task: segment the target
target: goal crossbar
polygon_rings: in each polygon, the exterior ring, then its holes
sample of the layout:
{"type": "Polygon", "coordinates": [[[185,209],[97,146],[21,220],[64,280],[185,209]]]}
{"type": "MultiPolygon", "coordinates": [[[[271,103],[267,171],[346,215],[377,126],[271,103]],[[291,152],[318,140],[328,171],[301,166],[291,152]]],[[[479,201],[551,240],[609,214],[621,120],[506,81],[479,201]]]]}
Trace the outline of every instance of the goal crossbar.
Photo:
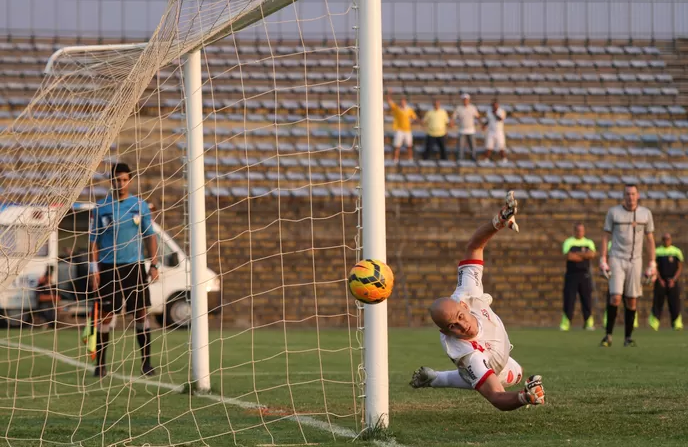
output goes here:
{"type": "MultiPolygon", "coordinates": [[[[181,55],[192,53],[227,37],[249,26],[295,2],[297,0],[264,0],[258,7],[250,10],[234,20],[211,32],[199,42],[191,42],[174,51],[174,57],[164,60],[162,66],[169,64],[172,60],[181,55]]],[[[92,45],[70,46],[59,49],[50,56],[43,73],[49,75],[55,74],[54,69],[57,62],[61,57],[84,53],[91,53],[114,51],[138,50],[140,56],[147,47],[148,42],[140,42],[142,43],[120,44],[92,45]]]]}

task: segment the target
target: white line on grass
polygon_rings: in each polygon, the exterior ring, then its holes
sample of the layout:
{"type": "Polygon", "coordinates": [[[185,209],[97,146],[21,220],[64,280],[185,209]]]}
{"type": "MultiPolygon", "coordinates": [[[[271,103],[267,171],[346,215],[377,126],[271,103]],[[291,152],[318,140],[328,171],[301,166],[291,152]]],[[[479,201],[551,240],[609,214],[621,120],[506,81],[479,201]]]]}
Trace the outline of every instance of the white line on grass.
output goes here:
{"type": "MultiPolygon", "coordinates": [[[[299,371],[289,370],[289,376],[294,376],[298,375],[307,376],[314,375],[318,376],[325,375],[350,375],[352,371],[346,371],[342,370],[338,371],[333,370],[315,371],[299,371]]],[[[248,372],[238,372],[224,371],[220,374],[224,376],[238,377],[259,376],[276,376],[276,372],[258,371],[254,373],[248,372]]],[[[389,370],[389,374],[407,374],[409,371],[399,371],[389,370]]]]}
{"type": "MultiPolygon", "coordinates": [[[[85,369],[92,372],[95,368],[91,365],[54,351],[42,348],[4,340],[0,340],[0,345],[37,353],[53,358],[61,362],[77,367],[85,369]]],[[[322,421],[309,416],[292,416],[287,419],[289,419],[300,422],[301,424],[332,433],[339,436],[354,439],[358,434],[353,430],[322,421]]],[[[184,390],[184,386],[167,383],[134,376],[115,373],[111,373],[110,376],[128,382],[156,386],[160,388],[181,392],[184,390]]],[[[244,401],[238,399],[208,394],[208,395],[201,394],[195,397],[203,398],[245,409],[257,409],[265,407],[258,404],[244,401]]],[[[405,447],[393,439],[389,441],[373,440],[374,444],[383,447],[405,447]]]]}

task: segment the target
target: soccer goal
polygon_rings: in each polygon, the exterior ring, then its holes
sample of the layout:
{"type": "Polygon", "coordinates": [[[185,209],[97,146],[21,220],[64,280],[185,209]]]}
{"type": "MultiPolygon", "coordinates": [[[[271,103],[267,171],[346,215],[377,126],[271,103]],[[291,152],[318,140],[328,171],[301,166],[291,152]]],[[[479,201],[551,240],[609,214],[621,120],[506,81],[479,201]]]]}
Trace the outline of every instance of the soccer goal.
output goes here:
{"type": "Polygon", "coordinates": [[[347,293],[347,273],[359,258],[386,259],[381,22],[381,1],[283,0],[170,0],[155,34],[145,43],[76,46],[45,55],[45,75],[30,105],[0,135],[3,172],[0,187],[0,304],[4,336],[0,343],[0,437],[10,445],[58,444],[101,445],[301,445],[355,437],[367,427],[388,426],[387,305],[361,306],[347,293]],[[160,278],[149,285],[153,376],[143,376],[134,319],[120,316],[112,325],[105,378],[93,378],[93,296],[88,260],[89,228],[97,202],[110,193],[110,170],[115,162],[131,167],[130,192],[150,204],[160,265],[160,278]]]}

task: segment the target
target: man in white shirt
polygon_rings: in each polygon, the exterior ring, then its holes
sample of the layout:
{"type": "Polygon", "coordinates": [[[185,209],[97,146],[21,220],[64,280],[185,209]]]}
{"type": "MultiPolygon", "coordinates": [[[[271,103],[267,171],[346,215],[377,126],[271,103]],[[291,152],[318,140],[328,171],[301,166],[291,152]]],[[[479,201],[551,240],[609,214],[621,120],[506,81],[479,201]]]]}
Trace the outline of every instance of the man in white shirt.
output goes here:
{"type": "Polygon", "coordinates": [[[471,98],[469,94],[461,94],[463,105],[457,106],[454,111],[452,116],[452,120],[457,122],[459,133],[457,143],[457,156],[463,159],[464,155],[463,149],[464,149],[463,141],[466,140],[471,152],[471,156],[475,161],[476,157],[475,135],[476,131],[475,121],[480,118],[480,114],[476,107],[471,102],[471,98]]]}
{"type": "Polygon", "coordinates": [[[440,329],[440,341],[443,348],[458,369],[443,371],[436,371],[424,366],[414,372],[410,385],[415,388],[424,387],[474,389],[494,406],[503,411],[513,410],[526,405],[545,404],[545,395],[541,376],[533,375],[526,380],[525,389],[517,392],[508,392],[503,389],[521,382],[522,368],[510,355],[511,345],[503,323],[491,308],[492,296],[484,293],[482,281],[483,265],[483,251],[489,240],[500,230],[507,227],[517,232],[519,228],[515,221],[517,202],[512,191],[508,191],[506,199],[506,204],[491,221],[484,224],[476,230],[467,244],[463,261],[459,262],[457,287],[450,298],[440,298],[433,303],[430,310],[432,319],[440,329]]]}
{"type": "Polygon", "coordinates": [[[504,126],[504,121],[506,117],[506,111],[500,107],[498,101],[494,100],[492,104],[492,108],[486,113],[486,121],[483,126],[483,130],[487,129],[486,146],[487,152],[485,158],[489,160],[495,147],[500,151],[501,159],[501,164],[506,164],[507,160],[505,152],[506,150],[504,126]]]}
{"type": "Polygon", "coordinates": [[[633,347],[637,345],[631,337],[634,327],[637,301],[642,295],[642,279],[649,283],[654,282],[657,274],[653,216],[649,209],[639,205],[639,190],[636,184],[625,184],[622,204],[609,208],[605,219],[600,264],[601,273],[609,280],[609,300],[606,311],[606,334],[600,343],[600,347],[611,347],[613,331],[619,305],[623,301],[625,309],[624,316],[625,338],[624,347],[633,347]],[[647,241],[647,268],[643,274],[642,268],[642,255],[644,241],[647,241]],[[608,242],[611,235],[611,248],[608,248],[608,242]]]}

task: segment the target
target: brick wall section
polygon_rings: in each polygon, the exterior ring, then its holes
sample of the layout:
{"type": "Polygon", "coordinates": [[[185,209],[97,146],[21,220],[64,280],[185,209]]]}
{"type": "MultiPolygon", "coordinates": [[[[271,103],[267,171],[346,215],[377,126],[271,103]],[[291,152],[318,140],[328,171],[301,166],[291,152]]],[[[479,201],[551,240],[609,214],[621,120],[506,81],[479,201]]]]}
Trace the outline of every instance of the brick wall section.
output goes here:
{"type": "MultiPolygon", "coordinates": [[[[225,324],[239,327],[280,325],[285,318],[293,325],[352,325],[356,309],[352,299],[346,297],[346,285],[343,279],[355,260],[356,217],[354,199],[313,199],[277,198],[271,196],[251,201],[250,221],[247,201],[237,203],[209,201],[209,267],[223,274],[222,302],[211,303],[211,307],[219,307],[225,324]],[[278,204],[281,220],[277,221],[278,204]]],[[[485,290],[495,298],[494,307],[508,326],[555,326],[561,317],[561,294],[565,264],[560,245],[570,234],[573,221],[581,221],[587,226],[587,236],[600,245],[605,212],[615,201],[531,200],[521,202],[519,221],[521,234],[503,231],[491,243],[486,251],[485,290]]],[[[462,257],[464,245],[477,225],[492,217],[500,200],[488,199],[463,200],[391,199],[387,201],[387,235],[388,261],[396,275],[395,291],[389,302],[389,321],[391,326],[419,326],[432,324],[425,310],[434,298],[450,295],[455,286],[457,261],[462,257]]],[[[676,245],[688,250],[683,204],[675,201],[644,201],[655,215],[657,234],[667,231],[673,232],[676,245]]],[[[596,318],[600,321],[606,284],[596,275],[596,318]]],[[[639,306],[643,323],[650,306],[651,289],[647,288],[639,306]]],[[[165,225],[181,225],[181,217],[168,212],[165,225]]],[[[574,324],[583,323],[578,308],[574,324]]]]}

